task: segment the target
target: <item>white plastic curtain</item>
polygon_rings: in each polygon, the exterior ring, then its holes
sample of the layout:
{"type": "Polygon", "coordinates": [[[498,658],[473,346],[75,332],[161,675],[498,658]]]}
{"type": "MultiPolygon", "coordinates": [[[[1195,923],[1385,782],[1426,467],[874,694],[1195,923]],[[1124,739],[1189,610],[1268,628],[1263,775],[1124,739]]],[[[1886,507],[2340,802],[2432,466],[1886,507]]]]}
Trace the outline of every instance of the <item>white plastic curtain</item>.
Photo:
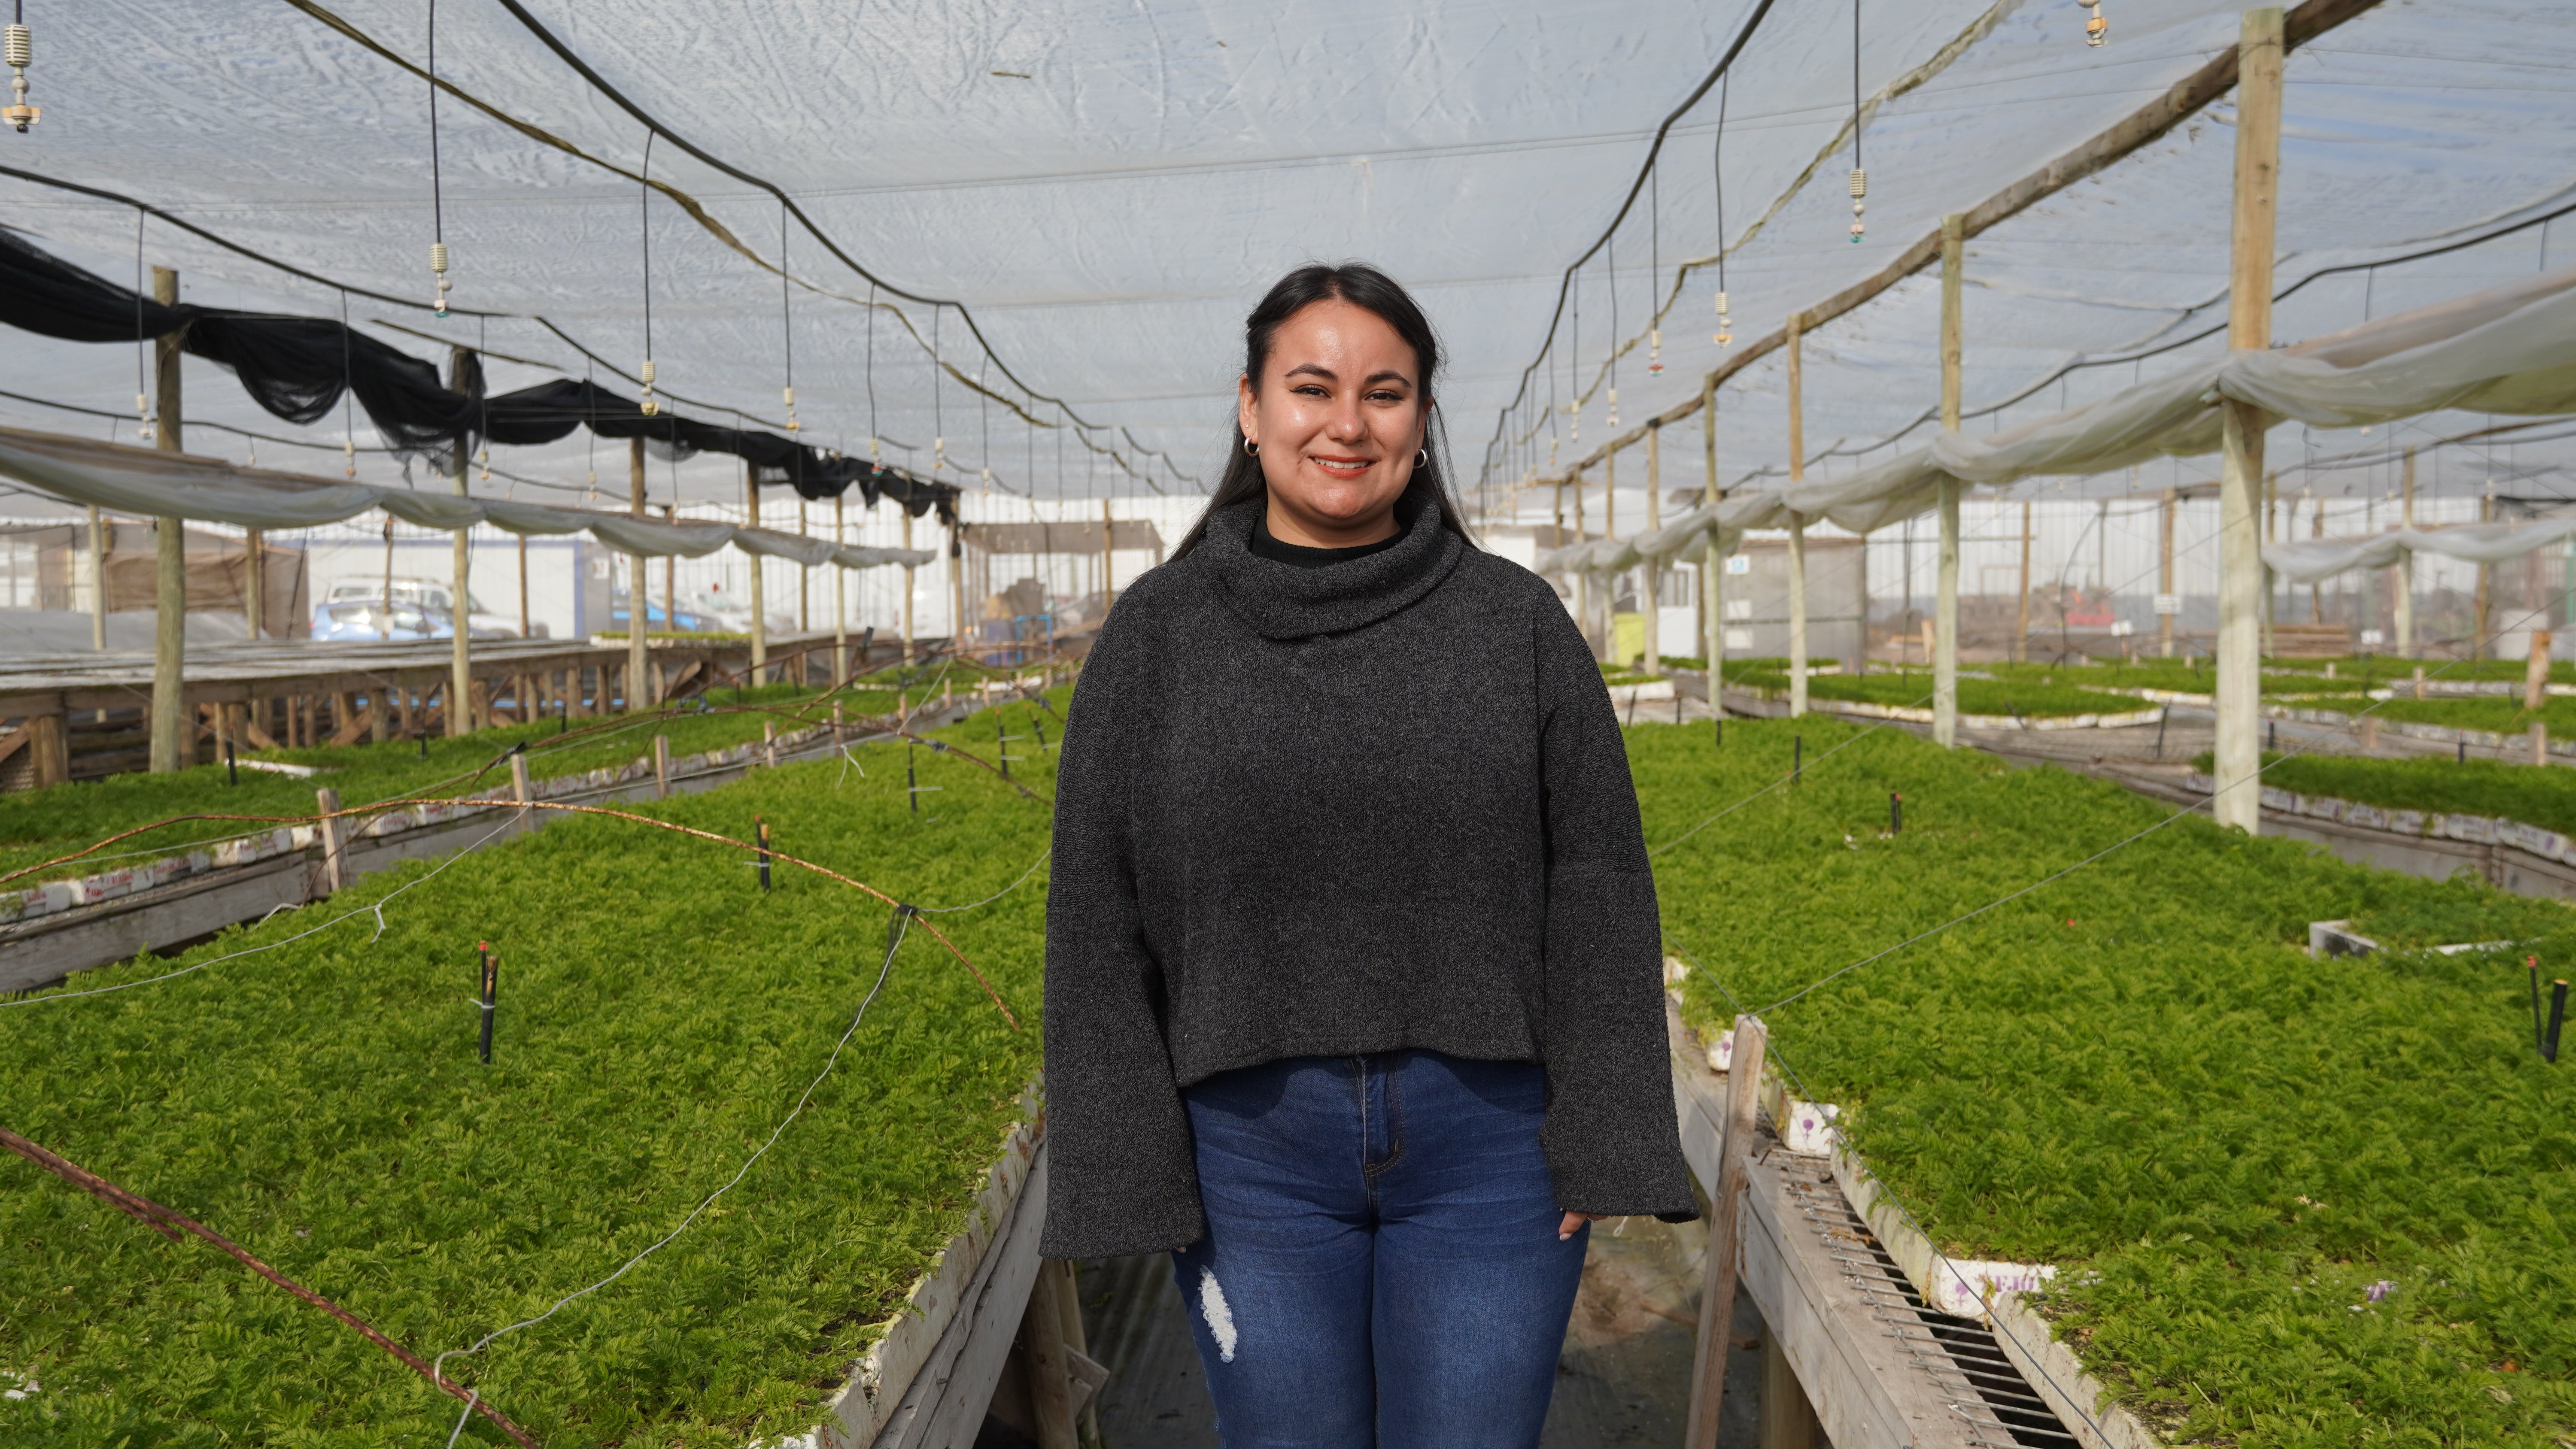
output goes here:
{"type": "Polygon", "coordinates": [[[2377,424],[2447,408],[2523,416],[2576,412],[2576,266],[2371,322],[2287,348],[2234,352],[2025,425],[1976,438],[1943,429],[1923,448],[1846,477],[1707,504],[1654,533],[1618,543],[1599,539],[1542,557],[1541,571],[1618,572],[1644,559],[1696,553],[1713,530],[1726,548],[1742,529],[1782,526],[1790,513],[1864,533],[1931,510],[1944,475],[1975,485],[2004,486],[2032,476],[2100,474],[2158,456],[2206,454],[2219,447],[2218,404],[2223,397],[2257,405],[2278,420],[2341,428],[2377,424]]]}
{"type": "Polygon", "coordinates": [[[61,499],[132,515],[177,517],[261,529],[301,528],[336,522],[376,508],[417,526],[452,531],[485,523],[519,535],[589,534],[621,552],[652,557],[700,557],[727,546],[804,565],[858,569],[890,564],[927,565],[937,557],[930,551],[835,546],[830,540],[718,522],[661,520],[359,483],[334,483],[180,454],[119,447],[0,428],[0,472],[61,499]]]}

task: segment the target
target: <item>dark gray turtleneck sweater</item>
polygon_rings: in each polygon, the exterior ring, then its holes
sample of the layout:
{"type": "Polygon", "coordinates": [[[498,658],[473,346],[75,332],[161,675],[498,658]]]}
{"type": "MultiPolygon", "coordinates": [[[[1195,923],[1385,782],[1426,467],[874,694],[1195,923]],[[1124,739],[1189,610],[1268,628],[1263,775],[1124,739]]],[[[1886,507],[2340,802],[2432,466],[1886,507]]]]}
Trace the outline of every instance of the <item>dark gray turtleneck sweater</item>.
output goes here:
{"type": "Polygon", "coordinates": [[[1259,501],[1219,511],[1199,548],[1141,577],[1115,605],[1080,675],[1060,758],[1048,919],[1045,1030],[1052,1177],[1042,1253],[1068,1259],[1186,1247],[1205,1232],[1181,1087],[1222,1071],[1288,1057],[1428,1049],[1461,1057],[1542,1063],[1551,1092],[1541,1139],[1564,1210],[1688,1218],[1695,1206],[1678,1139],[1666,1054],[1656,899],[1621,737],[1601,676],[1562,604],[1535,574],[1467,546],[1424,504],[1393,548],[1306,569],[1249,551],[1259,501]]]}

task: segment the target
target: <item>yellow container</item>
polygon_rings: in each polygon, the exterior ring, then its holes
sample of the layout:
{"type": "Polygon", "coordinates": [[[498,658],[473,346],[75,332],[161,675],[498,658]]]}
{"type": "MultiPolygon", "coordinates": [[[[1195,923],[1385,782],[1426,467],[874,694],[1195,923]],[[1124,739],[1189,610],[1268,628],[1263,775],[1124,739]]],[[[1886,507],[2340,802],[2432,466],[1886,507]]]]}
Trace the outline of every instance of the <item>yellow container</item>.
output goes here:
{"type": "Polygon", "coordinates": [[[1645,646],[1645,621],[1641,612],[1620,612],[1613,615],[1613,662],[1623,665],[1633,665],[1643,660],[1645,646]]]}

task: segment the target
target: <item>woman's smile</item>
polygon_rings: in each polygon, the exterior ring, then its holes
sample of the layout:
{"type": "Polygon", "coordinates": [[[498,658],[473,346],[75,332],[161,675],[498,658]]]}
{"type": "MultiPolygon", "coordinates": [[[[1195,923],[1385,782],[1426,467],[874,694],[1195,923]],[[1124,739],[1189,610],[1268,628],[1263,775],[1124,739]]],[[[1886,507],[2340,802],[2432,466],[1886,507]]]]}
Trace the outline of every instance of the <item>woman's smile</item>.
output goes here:
{"type": "Polygon", "coordinates": [[[1308,454],[1307,460],[1328,473],[1340,478],[1356,478],[1372,466],[1375,460],[1344,455],[1330,455],[1308,454]]]}

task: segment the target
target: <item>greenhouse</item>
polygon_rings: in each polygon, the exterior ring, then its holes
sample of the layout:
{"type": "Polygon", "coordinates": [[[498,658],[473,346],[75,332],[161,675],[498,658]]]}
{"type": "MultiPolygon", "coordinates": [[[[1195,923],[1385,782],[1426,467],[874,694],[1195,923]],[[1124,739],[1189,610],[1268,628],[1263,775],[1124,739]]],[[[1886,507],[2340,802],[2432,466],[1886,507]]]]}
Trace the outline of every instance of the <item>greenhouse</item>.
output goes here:
{"type": "Polygon", "coordinates": [[[282,1444],[1198,1449],[1249,1443],[1817,1449],[2576,1445],[2576,1174],[2561,1046],[2575,947],[2576,703],[2576,8],[2377,0],[1306,6],[657,7],[536,0],[22,0],[6,19],[0,181],[0,1239],[0,1443],[63,1446],[282,1444]],[[1527,1070],[1555,1265],[1408,1298],[1402,1183],[1438,1152],[1428,1069],[1471,1111],[1504,1111],[1527,1070]],[[1327,1077],[1356,1109],[1371,1269],[1352,1321],[1319,1316],[1344,1245],[1277,1248],[1221,1174],[1241,1119],[1278,1131],[1327,1077]]]}

